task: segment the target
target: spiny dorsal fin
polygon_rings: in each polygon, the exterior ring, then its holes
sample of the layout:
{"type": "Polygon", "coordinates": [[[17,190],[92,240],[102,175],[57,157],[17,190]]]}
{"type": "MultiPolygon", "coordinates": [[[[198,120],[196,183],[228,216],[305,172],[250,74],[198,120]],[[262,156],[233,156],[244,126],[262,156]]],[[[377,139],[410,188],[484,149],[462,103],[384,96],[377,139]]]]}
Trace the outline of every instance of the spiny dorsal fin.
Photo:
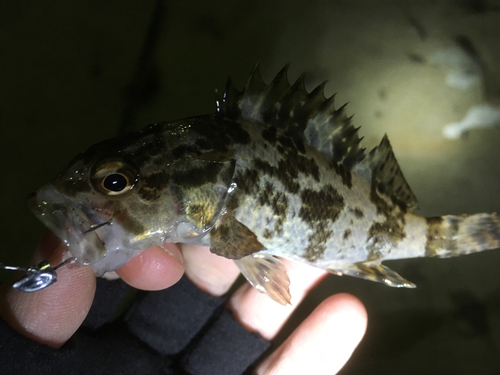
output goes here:
{"type": "Polygon", "coordinates": [[[345,106],[335,110],[333,96],[327,99],[324,95],[325,81],[309,93],[305,87],[305,74],[299,77],[293,85],[289,83],[287,77],[288,65],[286,65],[269,85],[263,83],[257,65],[245,85],[243,91],[239,92],[229,79],[222,99],[219,104],[218,111],[225,117],[236,120],[240,118],[261,123],[281,129],[288,133],[304,137],[308,144],[321,152],[329,159],[342,164],[349,170],[364,157],[364,149],[359,148],[360,139],[357,135],[357,129],[352,124],[352,117],[345,116],[345,106]]]}
{"type": "Polygon", "coordinates": [[[347,117],[345,109],[346,103],[335,111],[334,104],[334,95],[330,98],[326,99],[320,107],[320,111],[313,117],[308,122],[305,132],[306,138],[309,144],[319,150],[330,159],[341,164],[349,170],[355,165],[363,159],[365,149],[358,146],[363,138],[359,138],[357,134],[359,128],[355,128],[352,123],[352,117],[347,117]]]}
{"type": "Polygon", "coordinates": [[[288,81],[287,76],[288,64],[280,71],[271,84],[267,85],[263,82],[256,65],[242,92],[238,91],[229,79],[218,110],[222,116],[235,120],[242,119],[259,122],[268,126],[282,129],[288,134],[303,138],[312,147],[318,150],[327,158],[349,170],[354,170],[371,182],[374,177],[379,194],[385,195],[410,209],[416,208],[417,202],[402,174],[393,153],[387,137],[366,156],[365,149],[360,147],[361,138],[357,137],[359,128],[355,128],[352,123],[352,116],[346,116],[345,105],[336,110],[334,106],[334,96],[326,98],[324,94],[325,81],[309,93],[305,87],[305,75],[302,75],[292,86],[288,81]]]}

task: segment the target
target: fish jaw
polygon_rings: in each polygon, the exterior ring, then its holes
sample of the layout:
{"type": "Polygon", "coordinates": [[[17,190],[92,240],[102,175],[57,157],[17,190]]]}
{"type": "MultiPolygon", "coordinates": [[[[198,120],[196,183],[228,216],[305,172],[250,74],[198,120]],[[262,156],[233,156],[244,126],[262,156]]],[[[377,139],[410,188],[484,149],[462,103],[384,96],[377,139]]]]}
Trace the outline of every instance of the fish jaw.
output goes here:
{"type": "Polygon", "coordinates": [[[93,210],[84,204],[78,204],[78,200],[69,197],[62,193],[51,183],[40,188],[28,197],[28,205],[38,219],[64,242],[71,256],[75,258],[79,264],[90,265],[98,276],[118,268],[124,264],[139,252],[127,245],[127,237],[121,225],[112,221],[112,216],[97,210],[93,210]],[[95,230],[88,231],[103,223],[107,223],[95,230]]]}

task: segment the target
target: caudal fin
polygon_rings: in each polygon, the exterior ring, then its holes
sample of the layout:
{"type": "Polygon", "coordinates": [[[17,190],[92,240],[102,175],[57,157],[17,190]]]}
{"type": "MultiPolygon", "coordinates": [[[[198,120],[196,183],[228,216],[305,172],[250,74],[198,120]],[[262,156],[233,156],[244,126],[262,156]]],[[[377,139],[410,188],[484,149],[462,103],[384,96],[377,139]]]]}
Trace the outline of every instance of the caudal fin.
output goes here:
{"type": "Polygon", "coordinates": [[[494,213],[480,213],[482,214],[464,215],[451,215],[427,218],[428,229],[427,230],[427,239],[425,249],[425,256],[444,258],[468,254],[485,250],[500,248],[500,214],[494,213]]]}

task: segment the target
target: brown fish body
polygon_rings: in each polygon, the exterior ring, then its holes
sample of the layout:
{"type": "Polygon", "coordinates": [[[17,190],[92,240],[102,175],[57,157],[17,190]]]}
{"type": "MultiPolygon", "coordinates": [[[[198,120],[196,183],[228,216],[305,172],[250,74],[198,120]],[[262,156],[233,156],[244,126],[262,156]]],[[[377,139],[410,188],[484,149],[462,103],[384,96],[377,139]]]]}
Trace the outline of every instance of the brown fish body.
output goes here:
{"type": "Polygon", "coordinates": [[[447,257],[500,247],[500,217],[495,213],[425,219],[413,214],[417,202],[400,170],[387,137],[367,155],[361,147],[357,132],[343,107],[334,109],[333,98],[325,99],[322,84],[310,93],[305,90],[302,78],[290,86],[284,68],[270,85],[265,85],[255,70],[241,93],[229,82],[215,114],[149,126],[139,132],[97,144],[73,160],[68,168],[52,184],[40,189],[30,199],[33,210],[42,221],[67,243],[70,252],[85,264],[90,264],[98,274],[115,269],[149,246],[170,242],[192,243],[210,246],[212,252],[233,259],[250,282],[280,303],[289,303],[288,280],[285,268],[276,256],[289,258],[322,268],[338,275],[345,274],[382,282],[392,286],[415,287],[411,283],[380,263],[384,260],[428,256],[447,257]]]}

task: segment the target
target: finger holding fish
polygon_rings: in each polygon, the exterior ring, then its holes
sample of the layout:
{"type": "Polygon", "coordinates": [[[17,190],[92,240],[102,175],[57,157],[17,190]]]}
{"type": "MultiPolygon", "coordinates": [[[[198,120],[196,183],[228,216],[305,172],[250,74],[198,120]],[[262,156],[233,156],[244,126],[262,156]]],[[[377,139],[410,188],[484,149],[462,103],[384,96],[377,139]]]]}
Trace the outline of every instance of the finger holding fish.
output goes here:
{"type": "Polygon", "coordinates": [[[126,282],[130,285],[138,289],[151,291],[165,289],[176,283],[182,276],[184,272],[184,267],[181,253],[175,244],[171,243],[165,243],[162,247],[154,246],[142,252],[117,270],[116,273],[126,282]]]}
{"type": "Polygon", "coordinates": [[[306,373],[317,374],[327,373],[335,374],[344,366],[363,337],[367,326],[367,314],[364,306],[358,299],[351,295],[342,293],[329,297],[316,308],[271,355],[264,359],[256,368],[255,374],[302,374],[306,373]]]}
{"type": "Polygon", "coordinates": [[[239,270],[232,260],[218,256],[210,252],[209,248],[201,246],[182,244],[182,250],[186,275],[199,288],[212,295],[219,296],[225,294],[236,280],[240,273],[239,270]]]}
{"type": "MultiPolygon", "coordinates": [[[[16,330],[36,341],[55,347],[60,347],[73,334],[83,321],[90,308],[95,290],[95,276],[88,266],[71,266],[58,269],[59,281],[49,288],[35,293],[26,293],[4,288],[1,298],[1,314],[16,330]]],[[[325,272],[295,262],[285,261],[291,281],[292,305],[284,306],[278,304],[246,283],[229,299],[228,306],[243,325],[251,331],[256,332],[266,339],[272,340],[307,292],[325,277],[325,272]]],[[[181,277],[184,265],[170,253],[180,250],[173,244],[169,244],[169,252],[157,247],[147,249],[116,272],[127,282],[134,286],[147,290],[155,290],[173,285],[181,277]]],[[[208,248],[199,246],[184,246],[186,273],[197,276],[192,279],[193,283],[210,294],[220,295],[227,291],[239,274],[238,269],[233,262],[212,254],[208,248]]],[[[49,231],[44,237],[32,261],[47,259],[53,264],[60,263],[66,247],[49,231]]]]}
{"type": "MultiPolygon", "coordinates": [[[[367,326],[367,313],[362,303],[354,296],[347,294],[339,294],[327,298],[291,334],[280,347],[255,368],[256,374],[280,374],[303,373],[314,367],[317,373],[324,372],[326,368],[332,374],[336,373],[347,361],[363,336],[367,326]]],[[[305,296],[327,276],[327,272],[296,262],[283,260],[290,280],[291,304],[284,306],[279,304],[247,283],[243,284],[229,299],[227,305],[237,319],[247,330],[257,333],[265,339],[272,341],[305,296]]],[[[231,262],[220,262],[221,258],[210,252],[208,248],[199,246],[182,245],[186,261],[186,273],[198,287],[212,294],[218,294],[227,289],[237,270],[231,262]],[[213,287],[220,283],[221,287],[213,287]],[[196,272],[202,270],[201,274],[196,272]]]]}
{"type": "MultiPolygon", "coordinates": [[[[57,270],[58,282],[45,289],[32,293],[27,293],[13,289],[8,283],[2,286],[0,292],[0,315],[6,321],[17,331],[35,341],[57,348],[64,344],[74,333],[79,327],[85,318],[91,306],[95,291],[95,276],[91,268],[87,266],[79,266],[77,267],[62,267],[57,270]]],[[[53,233],[47,231],[33,257],[34,263],[38,263],[41,259],[45,259],[54,264],[59,264],[67,248],[53,233]]]]}
{"type": "MultiPolygon", "coordinates": [[[[292,296],[291,303],[285,306],[279,304],[247,283],[243,284],[234,294],[230,296],[227,305],[240,323],[250,331],[256,332],[268,341],[273,339],[306,295],[324,279],[329,273],[297,262],[286,260],[283,261],[290,279],[290,292],[292,296]]],[[[182,248],[185,272],[189,278],[197,287],[214,296],[220,296],[227,292],[239,275],[239,270],[231,260],[213,254],[208,247],[182,244],[182,248]]],[[[141,285],[142,289],[154,290],[155,285],[161,280],[154,280],[153,276],[143,274],[151,271],[136,265],[136,261],[132,260],[118,272],[121,277],[124,268],[136,268],[137,278],[151,281],[141,285]]],[[[152,264],[161,263],[166,255],[148,248],[148,251],[142,253],[145,260],[141,260],[141,263],[152,264]]],[[[130,280],[126,278],[124,280],[134,286],[140,284],[135,280],[130,280]]]]}
{"type": "MultiPolygon", "coordinates": [[[[0,290],[0,316],[6,321],[17,331],[35,341],[57,348],[64,344],[75,332],[82,323],[89,311],[93,301],[96,285],[96,279],[93,271],[89,266],[65,266],[57,269],[57,282],[46,288],[33,293],[27,293],[13,289],[9,284],[3,285],[0,290]]],[[[135,287],[146,290],[156,290],[168,288],[177,282],[185,271],[180,260],[180,252],[174,244],[169,244],[169,252],[157,247],[153,247],[144,251],[120,269],[116,271],[126,282],[135,287]]],[[[43,259],[54,265],[60,264],[68,248],[51,232],[47,232],[43,237],[29,264],[37,264],[43,259]]]]}
{"type": "MultiPolygon", "coordinates": [[[[291,304],[284,306],[279,304],[247,283],[243,284],[228,300],[228,307],[233,313],[242,325],[252,332],[257,332],[265,339],[272,340],[307,294],[327,276],[327,272],[296,262],[284,259],[283,263],[285,264],[290,281],[291,304]]],[[[227,292],[238,276],[239,271],[232,261],[213,254],[207,247],[188,245],[182,245],[185,270],[186,274],[197,287],[214,296],[219,296],[227,292]]],[[[147,276],[143,274],[151,271],[138,267],[135,271],[139,279],[145,278],[151,282],[142,284],[142,289],[154,290],[154,285],[161,281],[154,280],[152,276],[147,276]]],[[[148,251],[142,253],[145,260],[140,263],[152,264],[161,263],[164,254],[148,249],[148,251]]],[[[136,262],[133,260],[119,270],[119,275],[123,274],[122,269],[136,266],[136,262]]],[[[125,279],[133,286],[138,285],[138,281],[125,279]]]]}
{"type": "MultiPolygon", "coordinates": [[[[59,281],[50,287],[35,293],[25,293],[5,287],[0,292],[0,312],[3,318],[20,333],[38,342],[57,348],[63,345],[79,327],[90,309],[95,291],[95,278],[92,269],[86,266],[65,266],[57,270],[59,281]]],[[[329,298],[314,311],[273,354],[255,368],[257,374],[281,373],[288,374],[291,368],[306,368],[312,364],[319,369],[338,369],[347,361],[363,333],[367,321],[363,306],[353,296],[341,295],[329,298]],[[336,356],[327,355],[331,349],[336,351],[336,356]]],[[[142,258],[137,257],[117,272],[127,281],[147,289],[156,289],[160,284],[176,283],[175,270],[182,270],[186,265],[186,273],[199,275],[192,280],[197,286],[209,293],[219,295],[227,290],[238,274],[238,269],[231,261],[221,262],[219,257],[211,253],[208,248],[197,246],[184,248],[185,260],[182,265],[172,254],[178,248],[172,243],[168,249],[150,248],[141,253],[142,258]],[[170,269],[175,271],[171,277],[161,272],[170,269]]],[[[229,299],[228,306],[245,327],[269,340],[273,338],[306,293],[324,277],[324,272],[297,263],[286,261],[291,281],[292,305],[284,306],[278,304],[246,283],[229,299]]],[[[44,258],[55,264],[61,263],[66,247],[49,231],[44,237],[32,262],[44,258]]]]}
{"type": "Polygon", "coordinates": [[[279,304],[247,283],[241,286],[230,298],[228,305],[236,317],[247,329],[258,333],[264,338],[271,341],[296,308],[307,294],[311,290],[327,276],[326,272],[300,263],[287,260],[283,260],[290,280],[290,286],[291,302],[285,306],[279,304]]]}
{"type": "MultiPolygon", "coordinates": [[[[307,294],[312,289],[327,276],[326,272],[306,265],[284,259],[283,261],[290,279],[291,304],[284,306],[269,298],[266,294],[262,293],[248,283],[244,283],[228,300],[228,307],[243,326],[249,330],[258,333],[267,340],[273,339],[286,321],[307,294]]],[[[210,252],[209,248],[199,246],[183,245],[183,250],[187,275],[193,283],[206,292],[213,295],[219,295],[228,290],[239,274],[238,270],[232,261],[218,256],[210,252]]]]}

